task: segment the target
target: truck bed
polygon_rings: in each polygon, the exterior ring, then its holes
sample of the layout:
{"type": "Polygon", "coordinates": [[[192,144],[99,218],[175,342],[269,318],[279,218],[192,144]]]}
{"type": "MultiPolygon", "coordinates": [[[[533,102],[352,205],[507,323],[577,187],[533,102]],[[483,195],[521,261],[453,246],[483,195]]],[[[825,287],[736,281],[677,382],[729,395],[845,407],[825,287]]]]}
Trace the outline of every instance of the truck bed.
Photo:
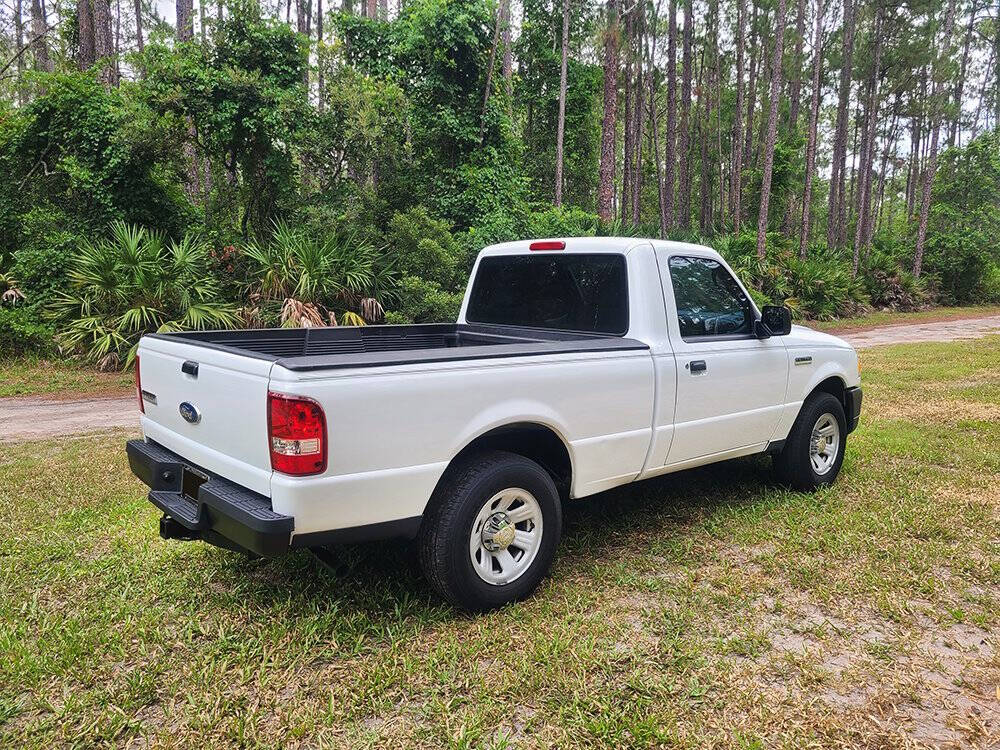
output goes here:
{"type": "Polygon", "coordinates": [[[445,324],[391,325],[354,327],[294,328],[185,332],[154,334],[148,338],[169,340],[222,350],[276,363],[287,369],[295,371],[399,365],[472,359],[546,355],[550,354],[648,349],[647,345],[639,341],[606,334],[582,333],[502,326],[451,323],[445,324]]]}

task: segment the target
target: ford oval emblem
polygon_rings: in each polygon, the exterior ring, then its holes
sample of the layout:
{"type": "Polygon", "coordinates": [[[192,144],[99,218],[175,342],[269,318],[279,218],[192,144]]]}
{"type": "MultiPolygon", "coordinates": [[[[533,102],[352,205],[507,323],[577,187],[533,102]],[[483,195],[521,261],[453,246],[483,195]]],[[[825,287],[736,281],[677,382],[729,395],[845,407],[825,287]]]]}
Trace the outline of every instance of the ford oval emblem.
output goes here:
{"type": "Polygon", "coordinates": [[[182,417],[188,422],[192,424],[198,424],[201,419],[201,412],[192,404],[188,402],[182,402],[179,406],[179,411],[182,417]]]}

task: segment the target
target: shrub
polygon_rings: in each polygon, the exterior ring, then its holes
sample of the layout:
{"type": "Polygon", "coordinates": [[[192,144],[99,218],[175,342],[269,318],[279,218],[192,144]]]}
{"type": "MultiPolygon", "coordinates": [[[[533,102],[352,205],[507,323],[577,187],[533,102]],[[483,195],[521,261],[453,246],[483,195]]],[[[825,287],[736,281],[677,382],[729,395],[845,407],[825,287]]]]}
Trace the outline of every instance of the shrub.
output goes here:
{"type": "Polygon", "coordinates": [[[916,310],[927,306],[931,300],[927,282],[924,278],[918,278],[900,266],[899,262],[887,252],[874,250],[860,272],[872,305],[878,308],[900,310],[916,310]]]}
{"type": "Polygon", "coordinates": [[[386,323],[421,323],[454,322],[457,318],[463,298],[463,293],[444,291],[437,283],[414,277],[405,277],[400,280],[397,291],[398,305],[390,312],[386,314],[386,323]]]}
{"type": "Polygon", "coordinates": [[[432,218],[424,207],[418,206],[404,212],[396,213],[391,220],[387,234],[388,251],[392,267],[405,276],[418,277],[433,282],[450,291],[457,285],[464,283],[464,276],[467,271],[463,252],[451,234],[449,225],[445,222],[432,218]]]}
{"type": "Polygon", "coordinates": [[[21,308],[12,308],[0,307],[0,360],[30,354],[50,354],[54,348],[53,330],[48,326],[38,321],[29,309],[21,308]]]}
{"type": "Polygon", "coordinates": [[[182,240],[166,242],[162,236],[137,226],[115,221],[108,238],[82,242],[72,259],[70,278],[71,290],[60,295],[51,307],[53,317],[60,322],[57,340],[106,368],[130,364],[142,334],[160,331],[233,327],[237,322],[232,305],[218,301],[218,285],[208,272],[208,247],[193,235],[186,235],[182,240]]]}
{"type": "Polygon", "coordinates": [[[257,306],[247,310],[245,317],[254,323],[272,324],[280,320],[281,325],[290,327],[328,325],[346,324],[362,325],[382,318],[383,310],[377,296],[392,280],[387,273],[380,275],[376,266],[378,251],[370,244],[360,240],[352,233],[341,234],[333,233],[321,238],[284,222],[277,222],[269,242],[250,244],[245,251],[249,266],[248,294],[257,306]]]}
{"type": "Polygon", "coordinates": [[[1000,303],[1000,265],[990,265],[984,273],[980,285],[977,296],[981,301],[991,303],[1000,303]]]}
{"type": "Polygon", "coordinates": [[[785,259],[785,275],[789,296],[784,302],[794,311],[806,318],[825,320],[858,314],[866,308],[867,297],[861,278],[852,278],[850,266],[827,258],[811,257],[804,259],[792,256],[785,259]]]}

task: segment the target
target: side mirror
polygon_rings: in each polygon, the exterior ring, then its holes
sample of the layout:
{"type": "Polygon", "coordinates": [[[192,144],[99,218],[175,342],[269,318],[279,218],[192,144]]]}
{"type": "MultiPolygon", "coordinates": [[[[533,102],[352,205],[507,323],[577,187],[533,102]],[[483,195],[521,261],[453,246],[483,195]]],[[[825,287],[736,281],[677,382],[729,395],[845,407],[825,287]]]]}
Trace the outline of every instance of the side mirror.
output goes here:
{"type": "Polygon", "coordinates": [[[771,335],[779,336],[788,335],[791,330],[791,314],[789,308],[782,306],[768,305],[763,308],[760,321],[768,330],[771,335]]]}

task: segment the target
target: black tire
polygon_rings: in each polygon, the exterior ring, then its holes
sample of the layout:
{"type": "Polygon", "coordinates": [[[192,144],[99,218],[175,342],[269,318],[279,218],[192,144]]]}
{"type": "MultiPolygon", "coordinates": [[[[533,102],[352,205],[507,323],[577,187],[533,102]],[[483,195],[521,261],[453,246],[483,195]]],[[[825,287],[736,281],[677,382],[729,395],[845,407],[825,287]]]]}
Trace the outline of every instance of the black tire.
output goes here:
{"type": "Polygon", "coordinates": [[[781,451],[774,456],[774,467],[780,482],[799,490],[812,491],[831,484],[839,474],[844,458],[847,440],[847,427],[843,404],[834,396],[825,392],[815,392],[806,399],[781,451]],[[821,475],[814,469],[810,457],[810,444],[813,427],[823,414],[833,414],[839,427],[839,446],[833,465],[821,475]]]}
{"type": "Polygon", "coordinates": [[[469,611],[483,612],[526,598],[532,594],[551,566],[560,539],[562,518],[559,495],[551,477],[540,465],[522,456],[502,451],[484,451],[450,468],[439,484],[426,510],[418,537],[420,563],[425,576],[435,591],[452,604],[469,611]],[[511,487],[524,488],[537,500],[542,516],[542,535],[534,559],[523,573],[510,583],[495,585],[485,581],[475,572],[470,555],[470,535],[477,516],[485,503],[498,492],[511,487]]]}

